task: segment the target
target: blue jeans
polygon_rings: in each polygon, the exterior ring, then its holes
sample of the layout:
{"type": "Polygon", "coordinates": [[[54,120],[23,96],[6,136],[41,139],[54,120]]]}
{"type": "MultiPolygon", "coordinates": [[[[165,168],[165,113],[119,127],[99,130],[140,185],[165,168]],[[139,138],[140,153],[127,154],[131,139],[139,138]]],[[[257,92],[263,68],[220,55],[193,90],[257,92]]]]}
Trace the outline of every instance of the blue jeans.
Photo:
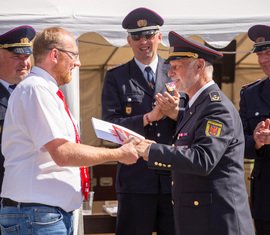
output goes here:
{"type": "Polygon", "coordinates": [[[66,212],[60,208],[56,207],[45,206],[41,205],[43,206],[27,207],[26,206],[20,207],[21,206],[15,207],[1,207],[0,212],[0,226],[2,235],[69,235],[73,234],[73,212],[66,212]]]}

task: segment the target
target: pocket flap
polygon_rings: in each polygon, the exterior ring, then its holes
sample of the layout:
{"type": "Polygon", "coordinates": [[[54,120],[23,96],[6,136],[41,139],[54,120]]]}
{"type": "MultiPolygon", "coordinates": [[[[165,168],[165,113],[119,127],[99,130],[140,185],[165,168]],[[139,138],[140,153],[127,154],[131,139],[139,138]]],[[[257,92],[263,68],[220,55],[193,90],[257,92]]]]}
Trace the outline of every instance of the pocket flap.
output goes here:
{"type": "Polygon", "coordinates": [[[212,194],[210,193],[184,193],[186,194],[182,194],[180,200],[181,205],[191,207],[207,206],[211,204],[212,204],[212,194]]]}

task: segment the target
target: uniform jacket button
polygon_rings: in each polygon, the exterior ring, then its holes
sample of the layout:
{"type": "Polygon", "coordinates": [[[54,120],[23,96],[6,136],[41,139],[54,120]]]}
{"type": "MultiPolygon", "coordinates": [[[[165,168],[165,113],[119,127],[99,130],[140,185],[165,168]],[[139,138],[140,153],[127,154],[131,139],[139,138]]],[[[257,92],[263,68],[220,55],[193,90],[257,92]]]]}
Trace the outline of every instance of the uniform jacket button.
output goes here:
{"type": "Polygon", "coordinates": [[[196,200],[193,202],[194,206],[199,206],[199,201],[196,200]]]}

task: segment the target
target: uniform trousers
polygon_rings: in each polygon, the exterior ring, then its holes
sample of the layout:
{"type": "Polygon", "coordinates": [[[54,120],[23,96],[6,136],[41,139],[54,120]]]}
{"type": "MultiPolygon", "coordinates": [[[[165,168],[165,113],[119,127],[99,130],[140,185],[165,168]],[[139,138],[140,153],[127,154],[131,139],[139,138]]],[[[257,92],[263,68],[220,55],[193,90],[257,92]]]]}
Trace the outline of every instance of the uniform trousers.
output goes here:
{"type": "Polygon", "coordinates": [[[152,235],[153,230],[157,232],[157,235],[174,235],[174,224],[171,194],[118,194],[118,211],[116,229],[116,235],[152,235]]]}

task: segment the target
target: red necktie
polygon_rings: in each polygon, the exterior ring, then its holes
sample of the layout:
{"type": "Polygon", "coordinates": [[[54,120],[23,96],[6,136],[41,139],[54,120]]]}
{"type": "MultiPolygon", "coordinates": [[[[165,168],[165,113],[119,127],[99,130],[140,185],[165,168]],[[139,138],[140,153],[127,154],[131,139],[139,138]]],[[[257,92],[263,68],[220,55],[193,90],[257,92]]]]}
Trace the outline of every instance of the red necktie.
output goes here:
{"type": "MultiPolygon", "coordinates": [[[[90,189],[90,180],[88,168],[84,166],[82,166],[81,168],[80,166],[81,183],[82,193],[84,197],[85,200],[88,200],[88,196],[90,189]]],[[[60,97],[64,104],[65,109],[69,116],[72,122],[74,128],[76,140],[76,143],[80,143],[80,138],[76,127],[72,119],[69,109],[65,100],[65,98],[63,93],[60,89],[57,91],[57,95],[60,97]]]]}

